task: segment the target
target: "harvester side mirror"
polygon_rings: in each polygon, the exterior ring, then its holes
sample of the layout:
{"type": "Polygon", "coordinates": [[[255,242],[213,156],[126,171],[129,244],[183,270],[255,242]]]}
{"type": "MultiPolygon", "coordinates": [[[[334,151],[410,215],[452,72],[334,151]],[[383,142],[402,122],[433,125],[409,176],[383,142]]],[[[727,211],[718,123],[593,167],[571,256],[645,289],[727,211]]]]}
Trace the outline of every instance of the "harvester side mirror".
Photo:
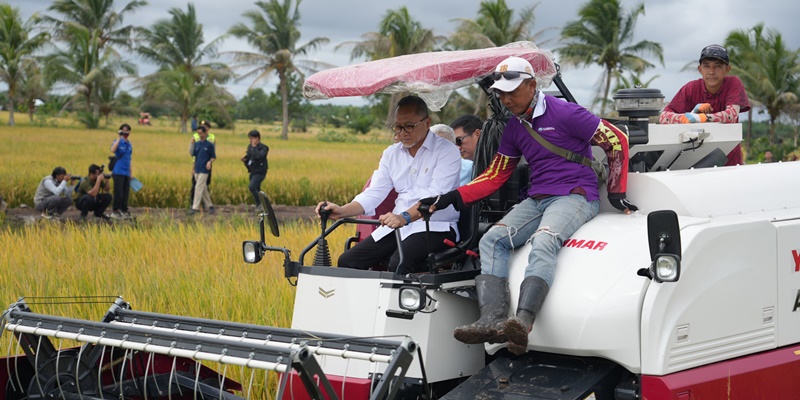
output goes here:
{"type": "Polygon", "coordinates": [[[671,210],[661,210],[648,214],[648,238],[651,260],[649,268],[640,270],[637,275],[649,277],[657,282],[676,282],[680,276],[681,247],[680,230],[677,214],[671,210]]]}
{"type": "Polygon", "coordinates": [[[264,225],[265,219],[268,224],[271,232],[273,236],[278,237],[280,236],[277,220],[274,212],[270,202],[266,194],[260,190],[259,195],[262,210],[261,214],[262,240],[263,242],[265,238],[263,236],[264,229],[264,225]]]}

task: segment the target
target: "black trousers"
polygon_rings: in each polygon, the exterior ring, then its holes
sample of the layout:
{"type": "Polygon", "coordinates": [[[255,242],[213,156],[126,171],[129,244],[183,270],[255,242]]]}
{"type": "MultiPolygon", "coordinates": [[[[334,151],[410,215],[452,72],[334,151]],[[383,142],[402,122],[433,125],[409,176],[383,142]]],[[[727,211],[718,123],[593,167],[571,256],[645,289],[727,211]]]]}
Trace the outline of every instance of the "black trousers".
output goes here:
{"type": "Polygon", "coordinates": [[[131,180],[130,176],[118,175],[114,174],[112,177],[114,185],[113,206],[113,211],[119,211],[128,212],[128,202],[130,191],[130,184],[131,180]]]}
{"type": "Polygon", "coordinates": [[[256,205],[257,207],[260,203],[259,195],[261,184],[264,180],[266,176],[266,173],[262,174],[249,174],[249,183],[248,188],[253,196],[256,205]]]}
{"type": "MultiPolygon", "coordinates": [[[[189,208],[192,208],[195,192],[196,180],[194,174],[192,176],[192,187],[191,185],[189,204],[189,208]]],[[[208,178],[206,184],[207,187],[211,186],[210,185],[212,175],[212,171],[210,169],[208,173],[208,178]]],[[[210,189],[209,192],[210,194],[210,189]]]]}
{"type": "Polygon", "coordinates": [[[81,212],[81,216],[87,216],[89,211],[93,211],[94,215],[98,217],[102,216],[107,207],[112,203],[112,195],[107,193],[99,193],[95,198],[87,194],[82,195],[81,197],[77,199],[75,205],[81,212]]]}
{"type": "Polygon", "coordinates": [[[366,238],[356,245],[343,253],[338,260],[338,267],[343,268],[367,269],[389,259],[388,270],[401,275],[427,271],[426,260],[428,252],[437,252],[449,247],[444,244],[444,238],[455,242],[456,234],[452,228],[449,232],[423,232],[412,234],[401,242],[404,257],[402,265],[400,262],[395,233],[393,232],[376,242],[371,235],[366,238]]]}

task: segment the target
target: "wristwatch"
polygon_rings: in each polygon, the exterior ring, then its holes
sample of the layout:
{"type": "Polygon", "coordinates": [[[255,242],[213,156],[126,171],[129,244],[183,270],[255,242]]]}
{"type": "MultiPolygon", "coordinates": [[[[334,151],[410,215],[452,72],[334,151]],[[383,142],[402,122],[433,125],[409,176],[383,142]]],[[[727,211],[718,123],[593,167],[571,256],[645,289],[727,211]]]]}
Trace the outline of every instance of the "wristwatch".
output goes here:
{"type": "Polygon", "coordinates": [[[401,213],[402,216],[405,220],[407,225],[411,223],[411,218],[410,214],[406,211],[405,211],[401,213]]]}

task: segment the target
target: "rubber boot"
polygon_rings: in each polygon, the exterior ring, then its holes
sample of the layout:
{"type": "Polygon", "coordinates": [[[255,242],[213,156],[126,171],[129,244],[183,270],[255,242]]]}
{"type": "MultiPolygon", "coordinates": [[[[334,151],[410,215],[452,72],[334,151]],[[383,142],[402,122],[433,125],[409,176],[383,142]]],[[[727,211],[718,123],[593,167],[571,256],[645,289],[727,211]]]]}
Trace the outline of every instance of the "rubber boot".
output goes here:
{"type": "Polygon", "coordinates": [[[520,295],[516,315],[508,319],[504,324],[502,330],[508,341],[508,350],[516,355],[524,354],[527,350],[528,342],[528,336],[531,330],[537,314],[541,308],[549,289],[549,285],[541,278],[536,276],[532,276],[524,279],[520,287],[520,295]]]}
{"type": "Polygon", "coordinates": [[[476,287],[480,312],[480,319],[470,324],[458,327],[454,330],[454,337],[465,344],[496,343],[503,343],[507,341],[502,333],[502,324],[507,320],[509,305],[509,292],[507,279],[488,274],[480,274],[475,279],[476,287]]]}

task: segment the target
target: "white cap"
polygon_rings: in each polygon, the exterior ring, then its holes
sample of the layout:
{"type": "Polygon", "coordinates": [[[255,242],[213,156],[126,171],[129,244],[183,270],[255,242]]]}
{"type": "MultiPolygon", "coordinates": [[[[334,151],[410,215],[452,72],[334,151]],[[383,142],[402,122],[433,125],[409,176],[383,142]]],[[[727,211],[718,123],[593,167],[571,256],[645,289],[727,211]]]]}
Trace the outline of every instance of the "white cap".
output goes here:
{"type": "Polygon", "coordinates": [[[523,74],[516,78],[512,79],[506,79],[502,77],[493,84],[491,88],[506,92],[512,92],[520,85],[523,80],[534,78],[534,72],[530,63],[525,59],[518,57],[509,57],[496,66],[495,72],[501,73],[511,71],[522,72],[523,74]]]}

